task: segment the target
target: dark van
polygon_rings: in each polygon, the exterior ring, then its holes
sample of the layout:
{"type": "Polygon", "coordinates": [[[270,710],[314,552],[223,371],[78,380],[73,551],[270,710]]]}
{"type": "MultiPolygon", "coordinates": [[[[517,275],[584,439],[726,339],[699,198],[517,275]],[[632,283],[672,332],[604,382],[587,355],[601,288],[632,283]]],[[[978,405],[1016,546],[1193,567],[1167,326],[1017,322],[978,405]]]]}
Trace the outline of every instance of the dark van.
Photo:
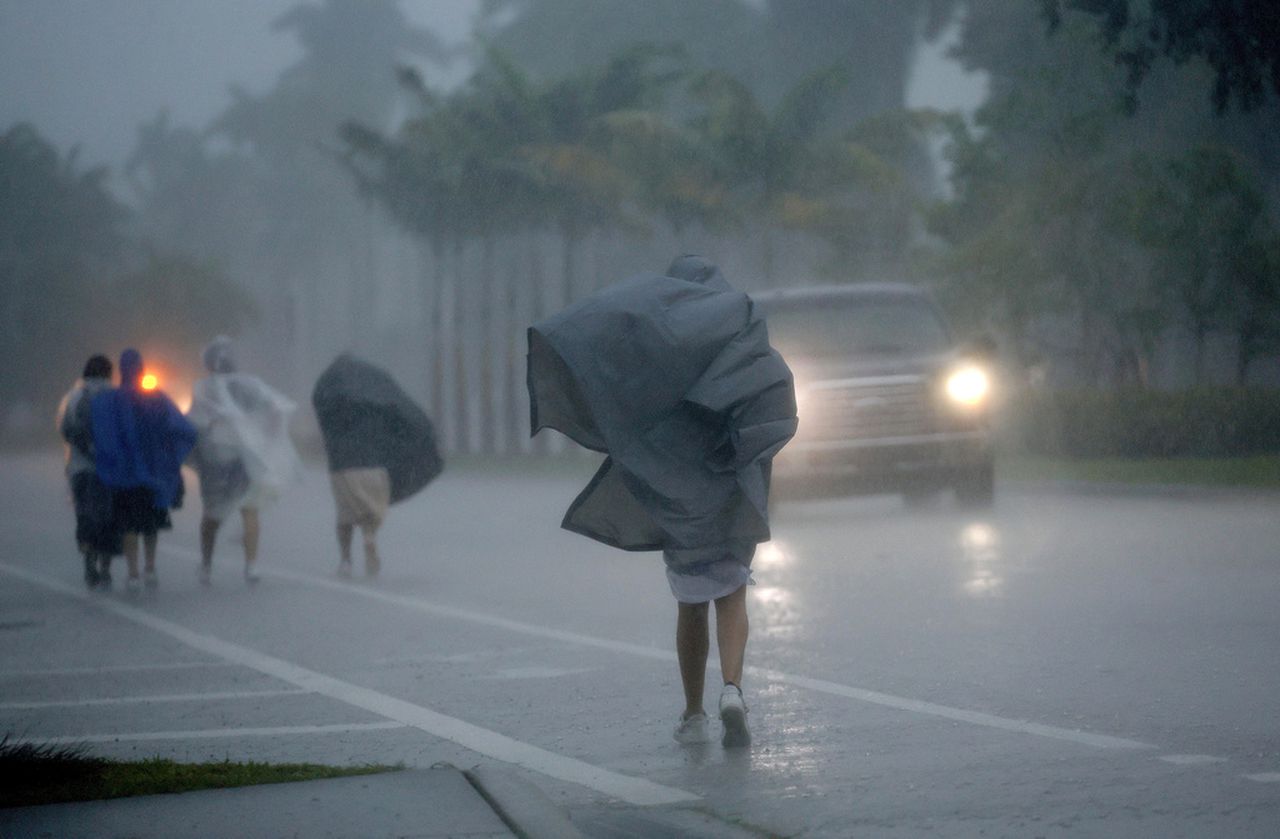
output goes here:
{"type": "Polygon", "coordinates": [[[774,485],[782,492],[901,493],[908,502],[920,501],[950,487],[961,504],[990,505],[995,495],[991,426],[992,374],[989,357],[959,349],[939,308],[925,290],[905,284],[860,284],[762,292],[751,295],[766,317],[771,343],[781,352],[795,374],[799,422],[797,435],[774,460],[774,485]]]}

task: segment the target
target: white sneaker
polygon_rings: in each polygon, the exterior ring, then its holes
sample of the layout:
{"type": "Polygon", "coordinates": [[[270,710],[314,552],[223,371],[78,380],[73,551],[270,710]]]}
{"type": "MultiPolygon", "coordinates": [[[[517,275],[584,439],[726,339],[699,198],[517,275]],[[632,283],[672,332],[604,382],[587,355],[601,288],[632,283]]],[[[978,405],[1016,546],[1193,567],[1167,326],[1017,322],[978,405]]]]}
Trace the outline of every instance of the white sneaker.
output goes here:
{"type": "Polygon", "coordinates": [[[261,578],[257,570],[256,562],[252,562],[250,563],[246,563],[244,573],[246,584],[251,585],[257,584],[261,578]]]}
{"type": "Polygon", "coordinates": [[[686,718],[682,716],[673,733],[674,739],[679,743],[686,745],[704,744],[710,742],[709,723],[707,715],[701,712],[686,718]]]}
{"type": "Polygon", "coordinates": [[[732,684],[726,684],[722,691],[719,702],[719,710],[723,728],[722,745],[726,748],[739,748],[749,746],[751,739],[746,718],[748,712],[740,688],[732,684]]]}

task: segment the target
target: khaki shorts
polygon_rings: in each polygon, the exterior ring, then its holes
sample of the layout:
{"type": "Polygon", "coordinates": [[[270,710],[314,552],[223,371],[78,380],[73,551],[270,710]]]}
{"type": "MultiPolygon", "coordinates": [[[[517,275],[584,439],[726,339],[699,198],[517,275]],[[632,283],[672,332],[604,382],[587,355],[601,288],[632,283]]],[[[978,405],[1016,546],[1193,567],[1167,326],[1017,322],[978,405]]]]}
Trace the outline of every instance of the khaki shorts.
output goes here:
{"type": "Polygon", "coordinates": [[[380,467],[341,470],[330,473],[332,489],[335,501],[338,525],[358,525],[366,530],[375,530],[381,525],[390,504],[390,481],[387,469],[380,467]]]}

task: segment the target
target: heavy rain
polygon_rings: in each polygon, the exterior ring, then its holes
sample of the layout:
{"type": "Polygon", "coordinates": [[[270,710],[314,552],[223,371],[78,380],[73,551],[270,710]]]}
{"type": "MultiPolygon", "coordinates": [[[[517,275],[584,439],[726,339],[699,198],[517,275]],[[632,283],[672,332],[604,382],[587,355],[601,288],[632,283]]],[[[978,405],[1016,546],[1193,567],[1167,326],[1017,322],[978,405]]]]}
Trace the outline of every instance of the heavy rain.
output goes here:
{"type": "Polygon", "coordinates": [[[1280,33],[1273,4],[1257,0],[0,0],[0,834],[6,836],[1259,837],[1280,835],[1280,221],[1280,33]]]}

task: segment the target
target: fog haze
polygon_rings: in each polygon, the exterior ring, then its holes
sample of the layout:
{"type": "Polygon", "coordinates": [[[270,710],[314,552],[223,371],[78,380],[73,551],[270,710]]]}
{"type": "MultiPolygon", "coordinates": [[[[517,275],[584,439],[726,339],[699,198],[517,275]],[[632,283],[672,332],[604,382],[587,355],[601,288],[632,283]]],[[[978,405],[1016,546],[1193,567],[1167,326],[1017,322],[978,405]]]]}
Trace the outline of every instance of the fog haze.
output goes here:
{"type": "MultiPolygon", "coordinates": [[[[82,164],[121,163],[137,141],[138,126],[166,108],[175,124],[201,127],[230,104],[229,87],[235,83],[258,95],[270,88],[282,70],[303,54],[291,33],[271,31],[271,23],[299,3],[293,0],[4,0],[0,8],[0,126],[30,121],[61,148],[80,145],[82,164]]],[[[414,24],[432,29],[445,44],[466,41],[478,3],[474,0],[410,0],[400,5],[414,24]]]]}

